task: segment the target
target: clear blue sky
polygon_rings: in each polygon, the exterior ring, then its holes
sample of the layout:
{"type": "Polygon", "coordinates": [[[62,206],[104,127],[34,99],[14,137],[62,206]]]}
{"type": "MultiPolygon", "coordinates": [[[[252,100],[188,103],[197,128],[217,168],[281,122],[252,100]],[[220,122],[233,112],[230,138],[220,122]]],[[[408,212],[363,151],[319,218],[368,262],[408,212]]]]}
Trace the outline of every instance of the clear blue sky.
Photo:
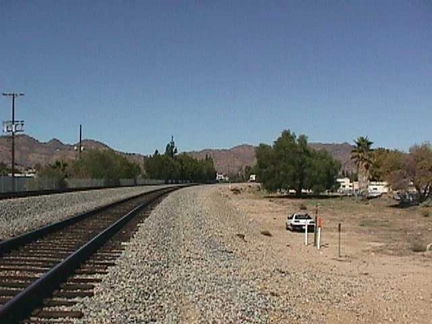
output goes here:
{"type": "MultiPolygon", "coordinates": [[[[77,143],[79,124],[83,124],[84,137],[102,141],[118,150],[148,154],[156,149],[163,150],[173,134],[180,151],[198,150],[205,148],[228,148],[240,144],[272,143],[284,129],[306,134],[311,142],[351,142],[360,135],[367,135],[378,146],[407,150],[412,144],[432,140],[432,1],[427,1],[140,1],[48,1],[0,0],[0,92],[22,92],[26,95],[16,100],[17,118],[26,121],[26,133],[44,142],[55,137],[66,143],[77,143]]],[[[0,120],[10,119],[10,98],[0,97],[0,120]]]]}

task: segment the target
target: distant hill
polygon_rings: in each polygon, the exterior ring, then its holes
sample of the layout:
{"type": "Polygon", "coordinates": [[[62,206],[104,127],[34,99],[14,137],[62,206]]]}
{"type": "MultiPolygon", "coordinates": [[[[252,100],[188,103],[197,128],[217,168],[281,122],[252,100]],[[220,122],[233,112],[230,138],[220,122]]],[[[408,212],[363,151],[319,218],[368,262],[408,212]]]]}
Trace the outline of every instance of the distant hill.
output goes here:
{"type": "MultiPolygon", "coordinates": [[[[55,138],[47,142],[41,142],[31,136],[25,135],[17,135],[15,139],[16,146],[15,157],[17,168],[29,168],[33,167],[38,163],[42,165],[55,162],[57,160],[72,160],[76,158],[79,153],[75,150],[76,144],[66,144],[55,138]]],[[[204,159],[206,155],[212,157],[215,162],[216,170],[221,173],[228,174],[236,173],[247,165],[252,166],[256,164],[255,151],[255,146],[244,144],[228,149],[207,149],[199,151],[185,152],[198,159],[204,159]]],[[[349,143],[336,144],[316,143],[310,143],[311,147],[318,150],[322,149],[326,150],[342,163],[344,169],[352,171],[356,168],[350,159],[352,147],[349,143]]],[[[6,136],[0,136],[0,162],[11,164],[11,144],[10,137],[6,136]]],[[[109,146],[96,140],[86,139],[82,143],[85,150],[96,149],[110,149],[109,146]]],[[[119,152],[124,155],[131,161],[138,163],[142,165],[145,158],[145,155],[119,152]]]]}
{"type": "MultiPolygon", "coordinates": [[[[238,172],[240,168],[248,165],[250,166],[254,166],[256,162],[255,151],[255,146],[244,144],[242,145],[236,146],[230,149],[204,149],[206,150],[187,152],[193,157],[202,159],[207,155],[212,157],[215,162],[216,170],[221,173],[228,174],[234,174],[238,172]]],[[[337,160],[341,162],[342,168],[348,171],[355,171],[355,164],[350,159],[352,147],[350,144],[345,142],[346,143],[334,143],[330,144],[324,143],[309,143],[310,147],[316,150],[326,150],[337,160]]]]}
{"type": "MultiPolygon", "coordinates": [[[[77,150],[75,148],[79,144],[65,144],[55,138],[47,142],[41,142],[31,136],[25,135],[15,135],[15,159],[17,168],[26,168],[33,167],[37,164],[45,165],[46,164],[55,162],[57,160],[72,160],[76,158],[78,154],[77,150]]],[[[10,165],[11,162],[11,136],[2,136],[0,139],[0,161],[10,165]]],[[[109,146],[103,143],[93,140],[82,140],[82,146],[86,149],[109,149],[109,146]]]]}
{"type": "Polygon", "coordinates": [[[255,147],[251,145],[244,144],[242,145],[236,146],[230,149],[204,149],[206,150],[188,152],[187,154],[199,159],[203,159],[207,155],[213,158],[215,165],[216,169],[219,173],[230,174],[236,173],[242,168],[248,165],[251,166],[255,165],[256,161],[255,152],[255,147]]]}

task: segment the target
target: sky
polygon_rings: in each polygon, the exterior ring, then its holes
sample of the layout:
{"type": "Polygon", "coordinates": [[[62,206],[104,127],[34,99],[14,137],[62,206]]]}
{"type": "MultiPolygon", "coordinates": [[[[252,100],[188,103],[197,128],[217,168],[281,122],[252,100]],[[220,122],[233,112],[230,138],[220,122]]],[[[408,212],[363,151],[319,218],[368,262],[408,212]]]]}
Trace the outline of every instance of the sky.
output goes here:
{"type": "MultiPolygon", "coordinates": [[[[210,148],[229,148],[241,144],[273,143],[285,128],[308,136],[310,142],[351,143],[359,136],[368,136],[375,146],[407,150],[410,146],[432,140],[432,2],[428,0],[410,1],[223,1],[137,1],[88,0],[65,1],[50,1],[0,0],[0,92],[20,92],[26,94],[16,99],[16,119],[25,120],[25,133],[42,141],[57,138],[66,143],[77,143],[79,134],[79,124],[83,125],[83,137],[102,141],[116,150],[146,154],[163,149],[173,136],[180,152],[210,148]]],[[[0,101],[0,120],[11,120],[11,98],[1,96],[0,101]]]]}

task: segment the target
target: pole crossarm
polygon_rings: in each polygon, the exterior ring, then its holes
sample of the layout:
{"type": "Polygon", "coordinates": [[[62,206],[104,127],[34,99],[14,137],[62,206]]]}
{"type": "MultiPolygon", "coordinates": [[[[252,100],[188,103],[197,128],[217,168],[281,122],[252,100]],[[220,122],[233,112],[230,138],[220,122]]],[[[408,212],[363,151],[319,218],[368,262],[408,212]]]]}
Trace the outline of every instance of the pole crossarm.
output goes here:
{"type": "Polygon", "coordinates": [[[2,93],[3,96],[8,96],[13,97],[15,98],[20,96],[24,96],[24,94],[22,93],[2,93]]]}

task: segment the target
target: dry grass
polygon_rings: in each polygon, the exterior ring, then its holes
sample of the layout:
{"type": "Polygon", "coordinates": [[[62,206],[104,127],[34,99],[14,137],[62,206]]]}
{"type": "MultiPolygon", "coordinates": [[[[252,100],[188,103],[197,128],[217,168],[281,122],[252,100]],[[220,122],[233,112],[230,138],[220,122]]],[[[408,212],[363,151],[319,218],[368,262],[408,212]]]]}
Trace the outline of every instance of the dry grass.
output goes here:
{"type": "MultiPolygon", "coordinates": [[[[287,269],[292,269],[299,273],[304,272],[325,274],[332,278],[343,281],[348,279],[361,284],[366,289],[351,304],[360,305],[369,311],[359,320],[349,319],[340,312],[340,305],[326,305],[322,314],[326,314],[327,318],[323,323],[380,323],[388,322],[390,317],[398,323],[429,323],[431,315],[424,310],[430,310],[432,285],[430,280],[431,274],[432,251],[425,250],[432,248],[432,217],[424,217],[422,207],[396,208],[394,200],[384,197],[364,202],[351,198],[297,199],[293,197],[267,196],[261,192],[246,192],[236,195],[221,187],[220,191],[229,192],[230,203],[245,215],[249,225],[260,232],[265,229],[272,233],[272,239],[252,237],[248,242],[260,251],[263,244],[270,249],[273,256],[282,266],[276,270],[282,273],[287,269]],[[304,234],[287,231],[285,227],[286,217],[297,211],[303,203],[311,216],[315,216],[317,207],[319,216],[324,218],[322,249],[318,251],[310,244],[306,246],[304,242],[304,234]],[[338,250],[338,223],[342,224],[342,247],[338,250]],[[420,320],[417,314],[423,314],[424,321],[420,320]]],[[[336,285],[329,290],[341,288],[336,285]]]]}
{"type": "MultiPolygon", "coordinates": [[[[352,234],[362,236],[365,242],[373,242],[380,243],[374,248],[375,252],[394,255],[403,255],[426,250],[426,242],[432,242],[432,218],[429,210],[421,207],[398,208],[395,201],[390,198],[383,197],[363,202],[351,197],[342,197],[323,199],[313,199],[277,198],[273,197],[271,203],[281,207],[287,211],[287,215],[298,210],[299,206],[304,206],[314,216],[318,210],[318,215],[324,217],[324,231],[332,233],[337,233],[337,224],[342,223],[342,228],[346,235],[352,234]]],[[[255,199],[263,199],[270,200],[261,195],[255,195],[255,199]]]]}

